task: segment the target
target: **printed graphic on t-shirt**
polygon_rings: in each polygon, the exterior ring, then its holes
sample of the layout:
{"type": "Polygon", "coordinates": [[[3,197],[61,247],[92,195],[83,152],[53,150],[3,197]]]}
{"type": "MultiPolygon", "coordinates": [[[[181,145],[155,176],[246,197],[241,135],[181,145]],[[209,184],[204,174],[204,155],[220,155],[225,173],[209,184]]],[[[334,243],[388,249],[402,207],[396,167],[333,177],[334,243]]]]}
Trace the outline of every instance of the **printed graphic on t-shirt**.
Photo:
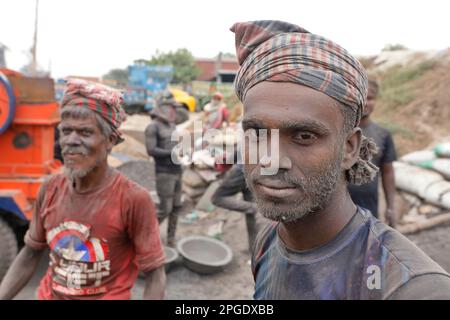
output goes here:
{"type": "Polygon", "coordinates": [[[107,292],[106,286],[102,285],[104,278],[110,276],[110,270],[109,249],[106,241],[102,239],[90,238],[90,226],[85,225],[74,221],[65,221],[58,226],[50,230],[47,234],[47,242],[51,250],[50,257],[50,264],[52,271],[52,289],[64,295],[95,295],[107,292]]]}

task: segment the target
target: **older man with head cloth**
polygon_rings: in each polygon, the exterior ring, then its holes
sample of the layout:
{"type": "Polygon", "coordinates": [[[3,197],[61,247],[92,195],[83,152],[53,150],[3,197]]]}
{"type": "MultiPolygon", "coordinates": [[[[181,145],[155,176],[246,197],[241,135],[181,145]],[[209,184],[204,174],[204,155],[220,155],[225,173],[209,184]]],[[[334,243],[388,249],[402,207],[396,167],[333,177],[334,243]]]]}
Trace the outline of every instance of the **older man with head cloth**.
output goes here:
{"type": "Polygon", "coordinates": [[[147,191],[131,181],[119,172],[108,166],[107,157],[113,146],[122,140],[119,127],[126,116],[122,108],[123,99],[120,92],[105,86],[74,79],[69,80],[61,104],[60,142],[64,161],[64,173],[53,176],[41,187],[30,226],[25,238],[25,245],[10,268],[0,287],[0,299],[12,299],[26,284],[33,274],[45,249],[50,251],[49,267],[38,288],[38,298],[47,300],[62,299],[130,299],[130,292],[140,270],[144,272],[146,279],[144,298],[153,299],[163,299],[165,289],[164,254],[161,243],[154,205],[147,191]]]}

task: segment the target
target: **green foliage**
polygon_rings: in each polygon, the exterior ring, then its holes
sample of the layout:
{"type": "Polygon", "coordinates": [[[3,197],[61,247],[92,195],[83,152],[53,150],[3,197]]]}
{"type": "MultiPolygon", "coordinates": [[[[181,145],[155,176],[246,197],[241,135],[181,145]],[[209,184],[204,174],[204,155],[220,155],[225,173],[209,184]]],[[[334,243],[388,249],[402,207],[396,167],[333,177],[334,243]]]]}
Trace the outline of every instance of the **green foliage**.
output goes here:
{"type": "Polygon", "coordinates": [[[211,100],[212,94],[216,91],[221,92],[224,96],[224,101],[227,105],[228,109],[229,108],[233,107],[236,102],[234,102],[236,98],[233,83],[222,83],[218,85],[214,82],[202,81],[193,81],[192,86],[194,94],[197,98],[200,106],[203,108],[205,104],[211,100]],[[214,91],[210,89],[215,88],[214,91]]]}
{"type": "Polygon", "coordinates": [[[389,131],[394,135],[398,134],[403,136],[406,138],[411,139],[414,135],[413,131],[397,123],[392,121],[385,118],[380,118],[382,119],[376,119],[378,124],[385,128],[389,131]]]}
{"type": "Polygon", "coordinates": [[[393,51],[406,50],[409,49],[405,46],[401,44],[388,44],[381,50],[384,51],[393,51]]]}
{"type": "Polygon", "coordinates": [[[386,107],[390,110],[394,110],[397,106],[405,105],[414,100],[415,96],[413,82],[434,66],[433,61],[425,61],[425,62],[409,67],[396,66],[388,70],[383,77],[380,89],[379,98],[386,107]]]}
{"type": "Polygon", "coordinates": [[[222,54],[222,58],[233,59],[237,59],[236,54],[234,53],[227,52],[222,54]]]}
{"type": "Polygon", "coordinates": [[[113,69],[103,76],[103,79],[107,80],[111,80],[115,81],[119,84],[123,85],[127,84],[128,80],[128,70],[126,69],[113,69]]]}
{"type": "Polygon", "coordinates": [[[180,84],[186,84],[192,82],[199,75],[201,71],[197,67],[193,56],[190,51],[184,48],[180,48],[174,52],[171,51],[167,53],[156,51],[156,53],[152,56],[150,60],[146,60],[140,59],[139,62],[144,62],[148,64],[163,65],[172,65],[174,69],[174,75],[171,83],[180,84]]]}

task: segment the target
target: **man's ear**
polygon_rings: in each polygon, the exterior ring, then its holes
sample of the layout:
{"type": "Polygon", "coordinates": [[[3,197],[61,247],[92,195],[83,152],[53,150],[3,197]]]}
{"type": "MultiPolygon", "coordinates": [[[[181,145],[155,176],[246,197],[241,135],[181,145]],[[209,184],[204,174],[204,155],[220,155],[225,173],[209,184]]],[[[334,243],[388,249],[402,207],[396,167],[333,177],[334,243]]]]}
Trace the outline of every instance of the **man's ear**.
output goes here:
{"type": "Polygon", "coordinates": [[[115,146],[117,142],[117,138],[113,135],[111,134],[107,140],[107,148],[108,152],[110,152],[114,146],[115,146]]]}
{"type": "Polygon", "coordinates": [[[349,170],[357,161],[359,157],[362,135],[361,129],[359,127],[355,127],[351,132],[346,135],[344,143],[344,155],[342,163],[342,168],[345,170],[349,170]]]}

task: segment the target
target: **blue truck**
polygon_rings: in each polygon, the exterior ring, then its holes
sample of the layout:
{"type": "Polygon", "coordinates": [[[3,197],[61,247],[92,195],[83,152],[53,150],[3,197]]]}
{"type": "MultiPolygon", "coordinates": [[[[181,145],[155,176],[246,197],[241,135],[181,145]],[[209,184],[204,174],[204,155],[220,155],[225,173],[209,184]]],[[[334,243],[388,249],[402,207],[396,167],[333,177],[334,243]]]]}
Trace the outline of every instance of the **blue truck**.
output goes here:
{"type": "Polygon", "coordinates": [[[149,65],[142,63],[136,63],[128,67],[128,84],[124,96],[127,112],[132,113],[147,112],[155,106],[158,96],[166,90],[173,76],[173,67],[170,65],[149,65]]]}

